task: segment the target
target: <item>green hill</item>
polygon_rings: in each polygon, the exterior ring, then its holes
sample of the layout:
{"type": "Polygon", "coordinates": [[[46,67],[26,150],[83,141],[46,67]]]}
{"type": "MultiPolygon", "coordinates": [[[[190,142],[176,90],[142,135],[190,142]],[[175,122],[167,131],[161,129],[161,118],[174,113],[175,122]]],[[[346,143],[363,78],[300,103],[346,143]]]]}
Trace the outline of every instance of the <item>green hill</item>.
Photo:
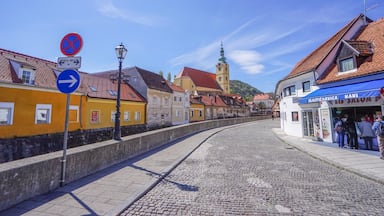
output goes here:
{"type": "Polygon", "coordinates": [[[230,80],[230,85],[231,93],[238,94],[239,94],[248,101],[252,99],[255,94],[262,94],[263,92],[256,88],[248,84],[238,80],[230,80]]]}

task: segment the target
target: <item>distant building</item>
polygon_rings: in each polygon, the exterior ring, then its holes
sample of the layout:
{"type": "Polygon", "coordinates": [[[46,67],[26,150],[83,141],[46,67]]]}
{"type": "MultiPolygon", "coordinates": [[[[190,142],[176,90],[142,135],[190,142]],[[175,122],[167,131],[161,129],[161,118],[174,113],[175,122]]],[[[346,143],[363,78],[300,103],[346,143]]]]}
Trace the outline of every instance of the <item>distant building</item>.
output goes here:
{"type": "Polygon", "coordinates": [[[274,104],[274,101],[273,94],[270,94],[264,93],[262,94],[258,94],[254,95],[253,100],[252,99],[253,103],[252,111],[255,112],[264,114],[268,114],[272,113],[272,108],[274,104]]]}
{"type": "Polygon", "coordinates": [[[230,94],[230,77],[229,66],[224,55],[223,45],[221,43],[220,56],[216,65],[216,74],[200,70],[187,67],[184,67],[180,73],[174,78],[174,83],[184,89],[189,91],[193,94],[198,95],[207,95],[230,94]]]}

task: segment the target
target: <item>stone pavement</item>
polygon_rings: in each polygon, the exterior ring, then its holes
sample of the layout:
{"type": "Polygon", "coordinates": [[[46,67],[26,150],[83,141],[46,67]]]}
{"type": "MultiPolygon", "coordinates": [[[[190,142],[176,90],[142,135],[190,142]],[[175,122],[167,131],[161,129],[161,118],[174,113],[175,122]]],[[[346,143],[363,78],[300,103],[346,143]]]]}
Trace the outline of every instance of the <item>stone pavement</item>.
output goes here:
{"type": "MultiPolygon", "coordinates": [[[[148,191],[160,181],[180,163],[211,136],[223,130],[236,126],[237,125],[229,126],[205,131],[179,140],[135,158],[121,163],[79,180],[68,184],[48,194],[37,196],[21,203],[3,212],[0,212],[0,215],[96,215],[117,215],[148,191]]],[[[272,128],[274,134],[291,147],[296,148],[311,155],[316,158],[362,176],[384,184],[384,161],[379,159],[378,152],[361,150],[341,149],[337,148],[337,144],[313,141],[309,139],[288,136],[279,128],[272,128]]],[[[264,120],[270,123],[272,120],[264,120]]],[[[274,125],[279,121],[275,120],[274,125]]]]}
{"type": "Polygon", "coordinates": [[[281,128],[272,128],[273,131],[281,140],[289,145],[294,147],[303,152],[307,153],[317,159],[324,161],[337,167],[351,172],[366,178],[373,180],[382,184],[384,184],[384,160],[380,159],[378,151],[359,150],[342,148],[338,148],[338,144],[334,143],[315,141],[307,138],[303,138],[291,136],[286,135],[281,128]]]}

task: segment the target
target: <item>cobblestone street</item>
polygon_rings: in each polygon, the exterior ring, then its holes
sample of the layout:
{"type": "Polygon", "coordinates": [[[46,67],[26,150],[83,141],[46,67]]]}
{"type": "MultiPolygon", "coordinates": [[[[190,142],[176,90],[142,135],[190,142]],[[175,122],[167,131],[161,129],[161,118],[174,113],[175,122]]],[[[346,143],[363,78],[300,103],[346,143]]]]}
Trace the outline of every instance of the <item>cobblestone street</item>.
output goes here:
{"type": "Polygon", "coordinates": [[[340,169],[311,157],[284,143],[271,133],[271,128],[278,127],[278,121],[269,120],[256,122],[249,125],[243,125],[222,131],[209,139],[154,188],[122,213],[122,215],[384,215],[384,185],[372,181],[340,169]]]}

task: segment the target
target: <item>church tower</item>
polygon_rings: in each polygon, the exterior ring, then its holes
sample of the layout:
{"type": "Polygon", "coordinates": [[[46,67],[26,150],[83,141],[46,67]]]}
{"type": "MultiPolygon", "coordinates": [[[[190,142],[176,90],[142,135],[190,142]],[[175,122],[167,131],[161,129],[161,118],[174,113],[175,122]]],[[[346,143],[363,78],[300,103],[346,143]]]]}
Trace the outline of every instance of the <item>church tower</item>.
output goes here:
{"type": "Polygon", "coordinates": [[[230,84],[229,69],[229,65],[227,64],[226,59],[224,55],[223,43],[221,43],[220,56],[220,57],[216,66],[216,80],[222,89],[224,94],[229,94],[230,92],[230,84]]]}

